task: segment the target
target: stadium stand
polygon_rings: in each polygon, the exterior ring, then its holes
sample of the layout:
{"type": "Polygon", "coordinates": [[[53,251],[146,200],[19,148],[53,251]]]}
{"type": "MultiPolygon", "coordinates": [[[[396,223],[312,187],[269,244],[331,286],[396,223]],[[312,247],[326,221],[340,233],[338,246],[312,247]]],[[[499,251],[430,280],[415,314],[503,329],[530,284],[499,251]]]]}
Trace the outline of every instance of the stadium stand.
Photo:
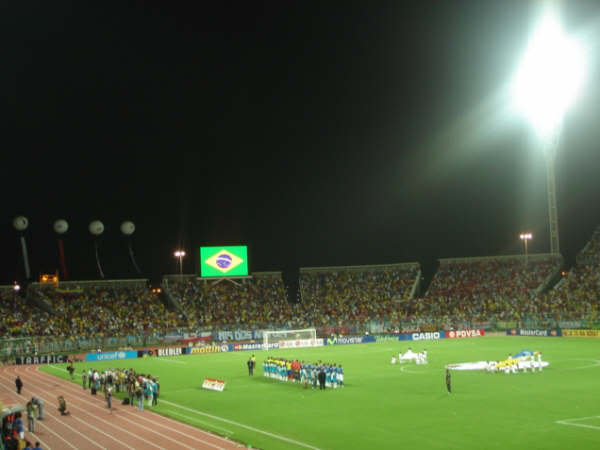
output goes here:
{"type": "Polygon", "coordinates": [[[35,336],[43,335],[43,324],[49,322],[50,318],[49,314],[39,309],[32,305],[24,298],[16,294],[13,284],[5,286],[0,286],[0,336],[5,337],[12,337],[35,336]]]}
{"type": "Polygon", "coordinates": [[[568,327],[574,327],[573,321],[586,321],[595,322],[598,318],[598,310],[600,306],[600,226],[594,232],[590,240],[584,247],[577,257],[577,263],[569,272],[556,286],[541,297],[539,315],[541,320],[549,322],[561,322],[568,327]]]}
{"type": "Polygon", "coordinates": [[[388,322],[394,323],[399,321],[402,315],[399,305],[412,299],[419,286],[421,275],[419,263],[407,263],[405,264],[360,266],[308,268],[300,268],[300,284],[301,302],[295,305],[292,326],[296,328],[311,326],[321,327],[327,326],[364,324],[369,321],[388,322]]]}
{"type": "Polygon", "coordinates": [[[176,276],[166,277],[162,287],[174,300],[187,319],[186,327],[193,329],[219,327],[223,329],[243,327],[253,329],[271,328],[283,327],[288,325],[291,319],[292,310],[287,301],[281,272],[260,272],[248,277],[233,279],[199,280],[194,277],[181,278],[176,276]]]}
{"type": "Polygon", "coordinates": [[[412,314],[418,319],[427,322],[440,322],[448,326],[455,326],[474,321],[505,320],[514,320],[518,321],[535,312],[537,307],[536,296],[558,275],[562,262],[562,257],[548,254],[529,255],[529,257],[511,256],[441,259],[439,269],[435,275],[424,298],[413,306],[412,314]]]}
{"type": "Polygon", "coordinates": [[[32,283],[29,288],[33,296],[46,303],[55,314],[51,314],[47,323],[40,324],[41,335],[76,336],[80,337],[99,336],[112,336],[145,335],[161,333],[176,324],[174,314],[168,312],[156,294],[150,290],[146,280],[108,280],[98,281],[62,282],[59,289],[56,285],[44,283],[32,283]]]}
{"type": "Polygon", "coordinates": [[[27,296],[17,295],[12,285],[0,287],[0,337],[22,339],[23,346],[42,341],[27,337],[88,340],[111,337],[127,343],[130,336],[163,336],[171,332],[181,335],[198,331],[301,328],[314,327],[321,330],[345,327],[354,332],[398,329],[429,330],[473,326],[478,323],[512,322],[571,327],[598,320],[600,301],[600,227],[577,257],[578,264],[555,286],[548,289],[559,276],[563,257],[547,254],[489,257],[441,259],[439,267],[425,295],[419,298],[421,271],[418,263],[388,265],[300,268],[298,301],[288,302],[281,272],[265,272],[234,279],[200,279],[194,275],[187,276],[171,275],[163,278],[164,295],[151,291],[146,280],[89,281],[50,283],[31,283],[27,289],[27,296]]]}

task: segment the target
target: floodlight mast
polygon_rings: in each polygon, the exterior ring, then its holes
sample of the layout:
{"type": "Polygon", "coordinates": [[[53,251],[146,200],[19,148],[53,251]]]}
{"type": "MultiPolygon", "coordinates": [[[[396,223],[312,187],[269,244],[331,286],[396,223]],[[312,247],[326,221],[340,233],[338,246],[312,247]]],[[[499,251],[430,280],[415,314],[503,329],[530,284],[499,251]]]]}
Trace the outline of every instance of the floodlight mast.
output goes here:
{"type": "Polygon", "coordinates": [[[546,164],[547,197],[548,201],[549,228],[550,238],[550,252],[553,254],[560,254],[560,252],[558,217],[556,193],[555,166],[555,158],[560,135],[560,129],[559,129],[552,140],[545,143],[547,147],[545,152],[546,164]]]}
{"type": "Polygon", "coordinates": [[[555,161],[561,135],[564,114],[575,99],[583,81],[585,65],[584,53],[575,40],[565,36],[554,11],[550,9],[546,9],[530,42],[516,77],[514,85],[516,102],[521,113],[527,117],[535,130],[545,155],[547,174],[547,189],[550,241],[550,252],[554,254],[560,253],[555,171],[555,161]]]}

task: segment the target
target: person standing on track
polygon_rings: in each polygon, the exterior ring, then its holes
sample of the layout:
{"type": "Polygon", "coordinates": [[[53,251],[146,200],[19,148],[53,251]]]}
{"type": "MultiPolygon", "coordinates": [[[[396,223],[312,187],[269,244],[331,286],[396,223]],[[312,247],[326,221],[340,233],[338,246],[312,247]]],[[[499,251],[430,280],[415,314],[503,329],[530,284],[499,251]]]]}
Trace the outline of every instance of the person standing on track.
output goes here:
{"type": "Polygon", "coordinates": [[[135,391],[136,398],[138,403],[138,409],[141,411],[145,410],[144,409],[144,399],[143,390],[141,384],[138,382],[136,382],[135,391]]]}
{"type": "Polygon", "coordinates": [[[127,388],[129,399],[129,404],[134,407],[135,387],[135,382],[132,376],[130,376],[127,383],[127,388]]]}
{"type": "Polygon", "coordinates": [[[21,391],[23,387],[23,383],[19,376],[18,375],[15,381],[16,388],[17,390],[17,394],[21,395],[21,391]]]}
{"type": "Polygon", "coordinates": [[[33,405],[37,407],[38,416],[38,420],[44,420],[44,409],[43,402],[40,398],[34,397],[32,397],[31,401],[33,405]]]}
{"type": "Polygon", "coordinates": [[[28,425],[28,431],[32,433],[35,433],[35,426],[36,410],[35,406],[32,401],[29,401],[26,406],[28,425]]]}
{"type": "Polygon", "coordinates": [[[157,405],[158,391],[158,385],[155,378],[152,378],[152,406],[156,406],[157,405]]]}
{"type": "Polygon", "coordinates": [[[105,391],[105,397],[107,402],[107,406],[110,411],[112,412],[112,407],[111,403],[112,399],[112,390],[113,390],[112,386],[108,386],[105,391]]]}
{"type": "Polygon", "coordinates": [[[83,390],[86,390],[87,376],[87,372],[84,370],[83,369],[82,376],[82,384],[83,390]]]}

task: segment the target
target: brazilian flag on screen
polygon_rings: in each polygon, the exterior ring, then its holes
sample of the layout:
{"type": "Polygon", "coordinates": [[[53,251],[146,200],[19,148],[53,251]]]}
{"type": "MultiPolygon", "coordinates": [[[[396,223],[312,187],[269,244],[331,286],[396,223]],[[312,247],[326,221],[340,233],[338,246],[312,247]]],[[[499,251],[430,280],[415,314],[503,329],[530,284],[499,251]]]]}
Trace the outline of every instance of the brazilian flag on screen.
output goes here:
{"type": "Polygon", "coordinates": [[[200,247],[200,272],[201,277],[216,277],[239,276],[248,276],[247,246],[223,246],[221,247],[200,247]]]}

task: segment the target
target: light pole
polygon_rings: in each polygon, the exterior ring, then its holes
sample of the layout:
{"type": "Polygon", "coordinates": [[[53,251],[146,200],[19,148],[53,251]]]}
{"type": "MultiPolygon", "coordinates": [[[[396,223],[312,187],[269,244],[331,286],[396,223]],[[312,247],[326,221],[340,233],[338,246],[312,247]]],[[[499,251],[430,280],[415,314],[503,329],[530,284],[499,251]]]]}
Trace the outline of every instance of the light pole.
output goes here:
{"type": "Polygon", "coordinates": [[[585,63],[585,54],[580,44],[574,39],[565,35],[552,7],[546,6],[538,26],[532,36],[513,83],[513,94],[517,108],[532,124],[544,152],[546,161],[548,210],[550,239],[550,252],[556,255],[560,252],[554,164],[560,140],[564,115],[575,99],[584,81],[585,63]]]}
{"type": "Polygon", "coordinates": [[[15,283],[13,287],[14,291],[14,304],[13,306],[16,311],[16,303],[18,294],[20,290],[20,285],[17,283],[15,283]]]}
{"type": "Polygon", "coordinates": [[[182,275],[182,260],[183,258],[186,254],[186,252],[182,250],[178,250],[174,252],[174,256],[179,259],[179,264],[180,274],[180,278],[182,275]]]}
{"type": "Polygon", "coordinates": [[[527,265],[528,259],[528,241],[532,239],[532,234],[530,233],[521,233],[520,235],[520,239],[524,242],[525,254],[525,262],[527,265]]]}

